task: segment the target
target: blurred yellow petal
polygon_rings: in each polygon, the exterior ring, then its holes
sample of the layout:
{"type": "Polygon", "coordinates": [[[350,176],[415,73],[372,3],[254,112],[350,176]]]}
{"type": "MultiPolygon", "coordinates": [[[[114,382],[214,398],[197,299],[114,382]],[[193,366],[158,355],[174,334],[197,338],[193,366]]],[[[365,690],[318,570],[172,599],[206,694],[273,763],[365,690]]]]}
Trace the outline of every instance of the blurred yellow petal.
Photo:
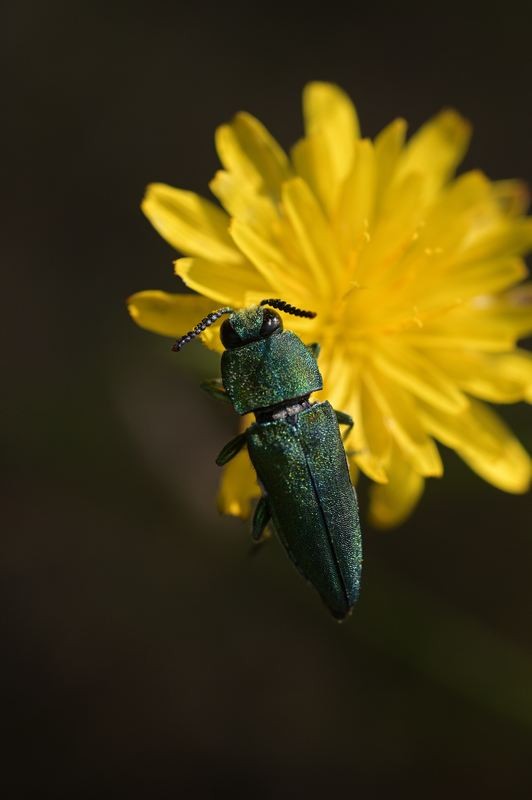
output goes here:
{"type": "Polygon", "coordinates": [[[307,295],[305,284],[305,269],[301,266],[291,262],[283,252],[270,237],[265,237],[251,227],[235,219],[231,226],[231,235],[236,244],[263,277],[264,281],[273,287],[276,295],[290,297],[293,303],[307,295]]]}
{"type": "Polygon", "coordinates": [[[515,493],[522,493],[528,490],[530,482],[530,457],[502,420],[483,403],[471,399],[470,408],[458,415],[445,415],[433,407],[424,406],[421,410],[421,415],[425,425],[439,441],[455,450],[467,464],[485,480],[505,491],[515,493]]]}
{"type": "Polygon", "coordinates": [[[365,236],[369,237],[368,232],[372,222],[375,199],[376,179],[376,170],[374,150],[371,141],[364,139],[356,142],[354,162],[351,170],[344,183],[337,216],[336,227],[340,239],[347,248],[359,247],[361,243],[361,238],[365,236]]]}
{"type": "Polygon", "coordinates": [[[275,205],[270,198],[256,193],[248,184],[240,180],[231,173],[219,170],[209,185],[211,190],[232,217],[260,232],[264,235],[269,235],[277,214],[275,205]]]}
{"type": "Polygon", "coordinates": [[[468,303],[427,324],[415,334],[406,333],[401,337],[403,342],[409,342],[425,350],[436,348],[467,348],[494,353],[511,351],[514,347],[516,340],[532,333],[532,292],[528,295],[530,284],[526,284],[497,296],[486,295],[475,298],[468,303]]]}
{"type": "MultiPolygon", "coordinates": [[[[350,363],[349,352],[343,343],[338,343],[332,352],[326,345],[320,353],[318,361],[324,384],[327,398],[335,409],[349,413],[350,404],[354,393],[358,391],[358,383],[354,377],[353,372],[349,369],[350,363]]],[[[286,325],[291,327],[290,316],[286,320],[286,325]]],[[[309,320],[303,320],[303,324],[309,320]]]]}
{"type": "Polygon", "coordinates": [[[436,250],[440,255],[440,260],[447,264],[452,259],[465,260],[462,253],[495,225],[499,223],[501,217],[500,210],[493,195],[492,186],[487,177],[478,170],[472,170],[460,176],[442,189],[426,211],[415,242],[403,264],[404,268],[408,268],[413,260],[427,264],[427,250],[432,256],[436,250]]]}
{"type": "Polygon", "coordinates": [[[218,128],[216,132],[216,145],[219,157],[226,170],[258,192],[269,195],[276,199],[280,196],[281,183],[292,175],[288,159],[281,147],[258,120],[248,113],[240,112],[234,118],[231,123],[218,128]]]}
{"type": "MultiPolygon", "coordinates": [[[[169,293],[158,290],[144,290],[133,295],[126,301],[131,318],[141,327],[154,333],[174,338],[178,338],[193,329],[196,325],[219,305],[211,299],[195,294],[189,294],[181,293],[177,294],[169,293]]],[[[199,337],[200,341],[210,349],[219,352],[223,351],[219,335],[222,318],[213,325],[207,328],[199,337]]]]}
{"type": "Polygon", "coordinates": [[[465,250],[468,261],[481,260],[503,256],[521,255],[529,251],[532,247],[532,219],[523,219],[506,219],[490,229],[472,245],[465,250]]]}
{"type": "Polygon", "coordinates": [[[363,387],[360,380],[353,383],[348,405],[339,410],[345,411],[351,415],[355,423],[345,443],[346,451],[350,460],[372,480],[378,483],[387,483],[388,479],[382,452],[377,454],[370,447],[368,436],[374,434],[379,421],[374,419],[374,415],[380,413],[371,403],[363,402],[363,387]]]}
{"type": "Polygon", "coordinates": [[[480,399],[496,403],[512,403],[532,398],[532,354],[522,351],[504,354],[486,354],[469,350],[459,351],[435,351],[432,355],[432,360],[463,390],[480,399]]]}
{"type": "Polygon", "coordinates": [[[163,238],[176,249],[188,255],[195,255],[215,260],[221,260],[227,263],[238,263],[242,260],[228,233],[229,219],[225,213],[209,201],[192,192],[180,190],[164,184],[158,183],[149,185],[141,207],[144,213],[163,238]]]}
{"type": "Polygon", "coordinates": [[[303,109],[306,133],[312,135],[318,132],[324,136],[333,172],[331,178],[338,184],[346,177],[352,166],[354,144],[359,135],[359,124],[355,109],[350,99],[344,91],[334,84],[323,82],[311,82],[305,88],[303,94],[303,109]]]}
{"type": "Polygon", "coordinates": [[[417,352],[413,349],[402,347],[396,342],[390,345],[380,347],[373,360],[379,370],[415,396],[449,413],[455,413],[467,407],[468,403],[467,399],[445,373],[437,368],[422,354],[417,352]]]}
{"type": "MultiPolygon", "coordinates": [[[[516,258],[498,260],[481,264],[459,265],[454,269],[439,268],[436,255],[430,270],[425,257],[424,273],[407,272],[395,280],[390,274],[389,283],[378,287],[386,297],[381,305],[367,304],[362,317],[360,306],[364,298],[359,298],[359,308],[355,311],[362,327],[370,330],[376,323],[385,334],[416,330],[420,338],[420,346],[424,346],[425,338],[454,326],[455,321],[464,317],[463,312],[467,308],[467,317],[471,316],[470,308],[481,302],[483,297],[493,297],[501,291],[512,287],[528,274],[524,261],[516,258]]],[[[359,330],[353,330],[353,340],[359,336],[359,330]]],[[[417,337],[410,338],[413,344],[417,337]]]]}
{"type": "Polygon", "coordinates": [[[375,152],[376,176],[376,202],[380,204],[389,185],[394,175],[397,164],[404,144],[407,127],[406,121],[400,118],[395,120],[382,130],[376,138],[374,146],[375,152]]]}
{"type": "Polygon", "coordinates": [[[173,294],[157,290],[145,290],[130,296],[127,300],[127,306],[132,319],[142,328],[164,336],[177,338],[192,329],[202,319],[214,310],[213,300],[194,294],[173,294]]]}
{"type": "Polygon", "coordinates": [[[528,272],[523,260],[518,258],[502,258],[491,261],[479,262],[460,265],[453,269],[444,270],[440,277],[439,286],[430,285],[430,300],[422,305],[428,308],[441,307],[450,304],[460,304],[467,300],[482,294],[497,293],[514,285],[527,276],[528,272]]]}
{"type": "MultiPolygon", "coordinates": [[[[360,417],[364,422],[364,429],[369,450],[374,456],[377,462],[385,468],[389,461],[391,449],[393,442],[389,426],[385,423],[385,419],[381,409],[375,401],[371,383],[368,385],[363,376],[361,379],[361,394],[360,417]]],[[[358,418],[355,424],[358,424],[358,418]]]]}
{"type": "Polygon", "coordinates": [[[404,457],[418,473],[426,477],[440,477],[443,473],[443,466],[435,443],[426,433],[420,421],[417,406],[406,391],[395,385],[375,370],[364,375],[364,381],[370,392],[383,417],[384,423],[402,452],[404,457]]]}
{"type": "Polygon", "coordinates": [[[491,183],[485,175],[476,170],[461,176],[443,190],[436,201],[432,204],[415,246],[409,254],[404,266],[408,268],[412,259],[422,265],[425,254],[430,253],[430,261],[434,263],[434,256],[438,254],[437,264],[447,267],[456,268],[460,266],[477,262],[488,263],[500,258],[519,255],[526,244],[518,230],[521,222],[504,216],[491,183]]]}
{"type": "Polygon", "coordinates": [[[245,292],[252,290],[264,294],[270,290],[269,285],[251,264],[247,262],[243,262],[237,265],[233,265],[196,258],[182,258],[175,261],[175,274],[179,276],[188,287],[202,294],[207,295],[214,301],[222,305],[229,305],[237,307],[244,305],[245,292]]]}
{"type": "Polygon", "coordinates": [[[253,503],[260,496],[260,492],[255,473],[248,455],[247,448],[243,448],[223,469],[218,498],[218,508],[221,513],[239,517],[246,520],[251,514],[253,503]]]}
{"type": "Polygon", "coordinates": [[[291,157],[298,175],[303,178],[312,191],[328,218],[332,217],[337,201],[341,185],[333,179],[333,169],[327,140],[324,132],[319,130],[299,141],[292,149],[291,157]]]}
{"type": "Polygon", "coordinates": [[[396,177],[400,179],[411,173],[421,174],[425,177],[424,186],[425,199],[431,198],[454,173],[467,151],[471,135],[471,125],[453,109],[442,111],[422,126],[410,140],[404,150],[399,163],[396,177]]]}
{"type": "Polygon", "coordinates": [[[396,448],[393,452],[389,474],[389,482],[384,485],[374,485],[370,487],[369,495],[370,505],[368,514],[370,523],[375,527],[381,529],[387,529],[399,525],[409,516],[419,501],[424,489],[424,479],[407,462],[396,448]]]}
{"type": "Polygon", "coordinates": [[[385,202],[380,211],[379,218],[374,223],[369,242],[361,254],[354,277],[361,286],[377,286],[385,280],[389,280],[390,274],[394,272],[395,265],[410,248],[418,235],[418,230],[423,214],[419,201],[422,182],[421,176],[413,174],[409,176],[387,193],[385,202]]]}
{"type": "Polygon", "coordinates": [[[315,199],[305,183],[300,177],[283,184],[283,204],[306,262],[315,289],[323,299],[330,298],[342,276],[342,265],[331,229],[315,199]]]}
{"type": "Polygon", "coordinates": [[[517,180],[503,180],[492,183],[493,194],[502,212],[510,216],[519,216],[526,213],[530,203],[530,194],[527,186],[524,182],[517,180]]]}

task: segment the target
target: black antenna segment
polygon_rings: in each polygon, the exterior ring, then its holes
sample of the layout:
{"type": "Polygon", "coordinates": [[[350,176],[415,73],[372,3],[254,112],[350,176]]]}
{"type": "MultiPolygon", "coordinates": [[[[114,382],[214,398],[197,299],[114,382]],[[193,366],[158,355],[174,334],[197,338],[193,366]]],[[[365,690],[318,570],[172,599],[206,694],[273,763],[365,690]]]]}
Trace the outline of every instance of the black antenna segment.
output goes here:
{"type": "Polygon", "coordinates": [[[300,317],[313,318],[317,316],[316,312],[300,309],[280,299],[275,299],[271,298],[269,299],[265,299],[260,302],[260,306],[267,305],[292,315],[300,317]]]}
{"type": "Polygon", "coordinates": [[[213,324],[223,315],[235,311],[230,307],[224,307],[210,313],[195,326],[193,330],[190,331],[183,336],[177,339],[171,349],[175,352],[179,352],[183,346],[187,344],[196,337],[213,324]]]}

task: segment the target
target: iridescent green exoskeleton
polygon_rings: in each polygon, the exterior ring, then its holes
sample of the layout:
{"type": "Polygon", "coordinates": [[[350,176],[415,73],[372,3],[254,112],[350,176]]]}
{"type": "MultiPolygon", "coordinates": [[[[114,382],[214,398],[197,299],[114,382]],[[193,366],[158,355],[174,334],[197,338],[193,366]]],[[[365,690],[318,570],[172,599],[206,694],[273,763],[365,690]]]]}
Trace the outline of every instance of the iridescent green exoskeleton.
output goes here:
{"type": "Polygon", "coordinates": [[[212,313],[176,342],[173,349],[178,350],[225,314],[229,315],[221,327],[221,340],[225,348],[221,362],[222,379],[204,384],[204,388],[216,396],[230,401],[238,415],[254,412],[256,421],[223,448],[217,459],[219,465],[226,464],[246,445],[263,491],[255,509],[252,525],[253,540],[260,541],[267,525],[271,524],[298,570],[317,590],[333,615],[340,620],[349,613],[359,594],[362,558],[361,535],[356,494],[351,482],[339,425],[353,426],[353,421],[347,414],[334,410],[328,402],[310,402],[311,393],[322,388],[322,379],[317,363],[318,345],[306,346],[293,332],[284,331],[281,318],[273,309],[303,317],[314,317],[315,313],[297,309],[281,300],[269,299],[256,306],[240,310],[223,308],[212,313]]]}

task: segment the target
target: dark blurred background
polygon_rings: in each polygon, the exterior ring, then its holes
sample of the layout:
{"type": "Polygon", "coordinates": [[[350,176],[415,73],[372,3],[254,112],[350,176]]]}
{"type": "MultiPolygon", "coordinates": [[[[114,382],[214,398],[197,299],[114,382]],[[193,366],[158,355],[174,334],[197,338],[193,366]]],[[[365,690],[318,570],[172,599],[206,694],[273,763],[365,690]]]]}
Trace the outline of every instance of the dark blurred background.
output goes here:
{"type": "MultiPolygon", "coordinates": [[[[214,127],[242,108],[256,114],[287,148],[301,135],[300,92],[309,79],[333,80],[344,87],[356,101],[365,135],[373,135],[397,114],[407,117],[413,129],[444,105],[453,105],[473,121],[476,134],[464,168],[482,167],[491,178],[520,177],[532,182],[532,148],[530,16],[511,2],[495,13],[485,8],[364,4],[313,7],[163,2],[21,2],[6,4],[2,12],[4,201],[2,246],[5,379],[3,397],[4,526],[0,541],[2,607],[1,712],[4,735],[0,772],[3,796],[104,797],[324,797],[341,790],[351,797],[467,797],[532,796],[532,512],[530,496],[512,497],[487,486],[448,452],[444,480],[431,481],[418,511],[401,529],[385,534],[366,529],[364,587],[361,602],[346,625],[336,625],[273,540],[252,558],[247,525],[217,516],[215,455],[234,430],[234,417],[198,390],[199,377],[217,371],[216,360],[197,346],[175,360],[165,340],[135,328],[123,308],[126,295],[143,288],[178,289],[172,270],[173,253],[142,216],[138,206],[147,182],[159,180],[204,193],[217,165],[213,144],[214,127]]],[[[509,407],[503,413],[531,450],[532,419],[525,407],[509,407]]]]}

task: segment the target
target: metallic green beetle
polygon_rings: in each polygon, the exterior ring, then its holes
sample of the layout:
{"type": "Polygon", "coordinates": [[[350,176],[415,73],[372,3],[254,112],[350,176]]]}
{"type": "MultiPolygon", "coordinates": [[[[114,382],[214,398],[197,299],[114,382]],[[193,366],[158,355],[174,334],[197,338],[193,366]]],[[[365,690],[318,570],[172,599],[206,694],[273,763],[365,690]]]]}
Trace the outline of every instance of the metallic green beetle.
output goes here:
{"type": "Polygon", "coordinates": [[[176,352],[226,313],[230,315],[221,326],[221,341],[225,348],[221,362],[222,379],[207,382],[203,387],[216,397],[230,401],[238,415],[254,412],[256,420],[247,430],[230,441],[222,450],[216,460],[218,465],[224,465],[246,445],[263,491],[255,510],[252,525],[252,538],[259,542],[267,525],[271,522],[288,555],[301,574],[314,586],[333,615],[340,620],[345,618],[358,598],[362,560],[361,534],[356,493],[351,483],[339,423],[352,427],[353,421],[347,414],[334,410],[328,402],[309,402],[309,394],[322,388],[322,379],[317,363],[319,345],[306,346],[293,332],[283,330],[282,320],[273,308],[301,317],[315,317],[313,312],[300,310],[279,299],[268,299],[255,306],[241,310],[225,307],[211,313],[191,331],[176,341],[173,348],[176,352]]]}

